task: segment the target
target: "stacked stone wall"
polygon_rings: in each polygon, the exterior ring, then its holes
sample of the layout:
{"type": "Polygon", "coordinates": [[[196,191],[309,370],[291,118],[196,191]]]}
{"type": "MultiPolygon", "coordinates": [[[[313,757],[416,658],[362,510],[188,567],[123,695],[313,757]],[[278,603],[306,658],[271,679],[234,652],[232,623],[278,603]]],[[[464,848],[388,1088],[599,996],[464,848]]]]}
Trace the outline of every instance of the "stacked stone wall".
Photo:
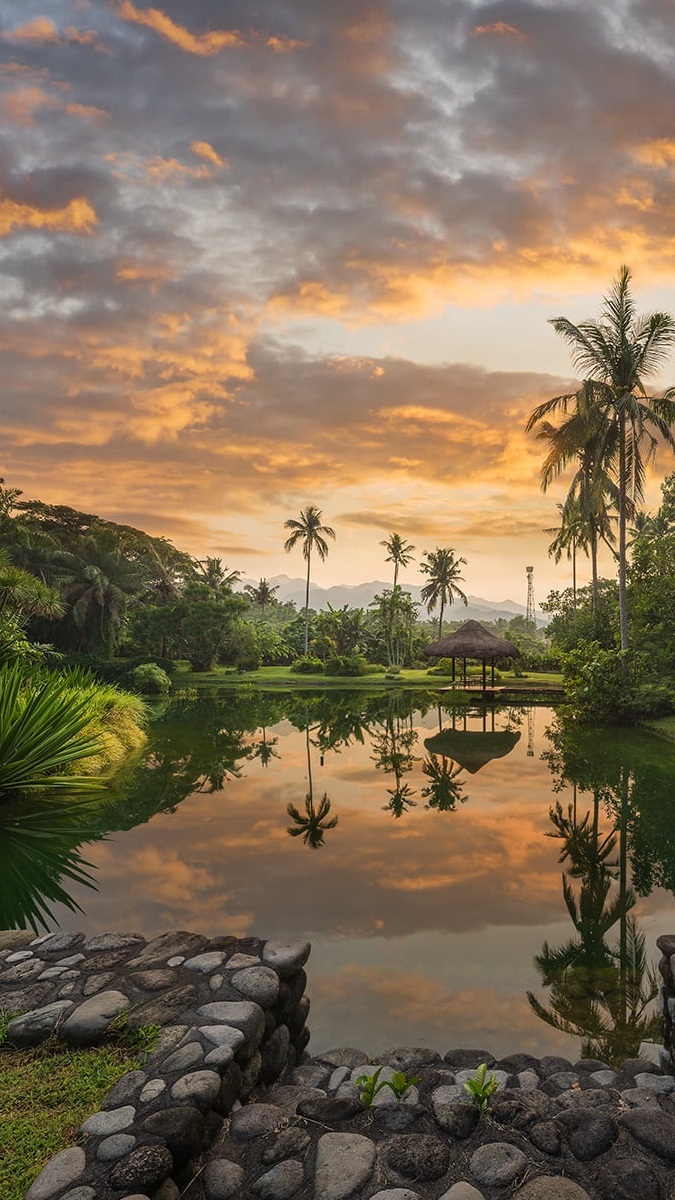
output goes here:
{"type": "Polygon", "coordinates": [[[661,1056],[661,1064],[664,1070],[671,1074],[675,1074],[675,934],[660,936],[657,940],[657,945],[662,955],[659,965],[659,973],[662,980],[659,991],[659,1001],[662,1015],[663,1027],[663,1048],[661,1056]]]}
{"type": "Polygon", "coordinates": [[[310,944],[226,937],[210,939],[190,932],[173,931],[149,941],[134,933],[108,933],[86,939],[82,933],[59,933],[37,938],[28,933],[0,933],[0,1010],[21,1013],[9,1024],[7,1041],[16,1047],[33,1046],[53,1037],[77,1046],[97,1045],[122,1024],[133,1030],[152,1024],[163,1027],[153,1053],[140,1067],[123,1077],[105,1099],[101,1110],[83,1123],[78,1144],[52,1158],[28,1192],[25,1200],[175,1200],[193,1173],[195,1160],[210,1146],[232,1108],[251,1099],[298,1061],[308,1040],[305,964],[310,944]]]}

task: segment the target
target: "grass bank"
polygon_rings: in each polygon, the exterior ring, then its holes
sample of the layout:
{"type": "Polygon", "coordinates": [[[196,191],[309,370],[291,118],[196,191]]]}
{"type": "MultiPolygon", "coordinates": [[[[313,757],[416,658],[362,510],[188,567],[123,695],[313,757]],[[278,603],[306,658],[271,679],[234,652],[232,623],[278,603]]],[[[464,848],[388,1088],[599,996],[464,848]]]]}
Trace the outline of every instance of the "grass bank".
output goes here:
{"type": "Polygon", "coordinates": [[[136,1068],[138,1059],[127,1047],[107,1045],[92,1049],[69,1049],[56,1042],[29,1050],[0,1045],[0,1196],[5,1200],[21,1200],[49,1159],[74,1141],[76,1133],[82,1122],[99,1108],[107,1093],[124,1074],[136,1068]]]}
{"type": "MultiPolygon", "coordinates": [[[[384,690],[425,687],[433,690],[452,686],[450,676],[430,675],[426,669],[404,669],[394,677],[376,673],[356,677],[294,674],[286,666],[276,667],[263,667],[256,671],[240,672],[230,667],[219,667],[210,672],[181,671],[173,677],[174,689],[185,687],[200,688],[233,687],[243,683],[250,683],[264,690],[278,691],[315,689],[384,690]]],[[[523,676],[502,673],[497,686],[507,689],[507,695],[541,693],[544,699],[562,695],[562,676],[558,673],[545,673],[529,672],[523,676]]],[[[472,680],[477,683],[480,676],[476,675],[472,680]]]]}

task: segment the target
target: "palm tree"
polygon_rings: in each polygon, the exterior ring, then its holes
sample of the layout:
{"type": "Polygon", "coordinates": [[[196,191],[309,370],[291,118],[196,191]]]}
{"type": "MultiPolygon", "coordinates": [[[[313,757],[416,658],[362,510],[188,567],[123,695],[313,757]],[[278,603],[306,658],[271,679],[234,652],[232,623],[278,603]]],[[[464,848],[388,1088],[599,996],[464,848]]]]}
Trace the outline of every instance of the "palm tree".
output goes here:
{"type": "Polygon", "coordinates": [[[230,570],[227,565],[223,565],[221,557],[208,557],[204,560],[200,560],[196,563],[197,568],[195,577],[198,581],[207,585],[216,599],[221,598],[224,593],[229,593],[235,584],[239,582],[242,572],[238,570],[230,570]]]}
{"type": "Polygon", "coordinates": [[[305,608],[305,629],[304,652],[306,656],[308,650],[309,628],[309,599],[311,558],[312,550],[315,550],[322,562],[326,560],[329,550],[326,537],[335,540],[335,532],[332,528],[321,524],[322,511],[314,505],[308,505],[300,514],[300,520],[289,519],[284,522],[284,528],[292,532],[284,544],[284,550],[289,553],[298,543],[302,543],[302,552],[307,564],[305,608]]]}
{"type": "Polygon", "coordinates": [[[254,604],[258,605],[261,610],[261,621],[264,620],[264,613],[266,605],[274,602],[276,593],[279,589],[279,585],[275,586],[271,586],[265,578],[260,578],[258,586],[246,585],[244,590],[254,604]]]}
{"type": "Polygon", "coordinates": [[[388,551],[385,561],[394,563],[393,589],[396,589],[399,567],[405,568],[413,561],[412,552],[416,547],[406,542],[399,534],[394,532],[389,538],[378,543],[388,551]]]}
{"type": "MultiPolygon", "coordinates": [[[[596,387],[591,381],[587,381],[573,396],[573,409],[559,427],[541,419],[537,437],[548,442],[549,450],[541,469],[541,487],[545,493],[550,485],[571,462],[576,463],[576,470],[570,485],[567,498],[562,508],[563,525],[577,525],[577,538],[590,553],[592,570],[593,606],[597,614],[599,603],[597,557],[599,539],[603,540],[613,552],[614,535],[609,505],[618,505],[618,491],[607,469],[607,429],[603,414],[596,404],[596,387]]],[[[532,417],[526,429],[532,428],[532,417]]]]}
{"type": "Polygon", "coordinates": [[[424,556],[427,561],[420,564],[420,570],[429,577],[429,582],[422,587],[421,594],[422,599],[427,606],[427,611],[431,612],[440,602],[439,627],[438,637],[442,637],[442,623],[445,604],[451,605],[457,597],[467,606],[469,600],[457,584],[464,581],[460,573],[461,567],[467,563],[463,557],[456,558],[452,549],[438,548],[434,551],[426,552],[424,556]]]}
{"type": "Polygon", "coordinates": [[[577,570],[576,561],[578,548],[588,548],[585,539],[585,530],[577,502],[570,503],[569,499],[565,504],[556,504],[560,517],[560,526],[547,528],[544,532],[555,535],[548,548],[548,553],[557,565],[560,561],[565,550],[568,559],[572,561],[573,591],[573,605],[575,613],[577,608],[577,570]]]}
{"type": "MultiPolygon", "coordinates": [[[[669,314],[658,312],[638,317],[630,290],[631,274],[628,266],[622,266],[603,301],[602,315],[599,320],[587,320],[577,325],[564,317],[556,317],[550,322],[571,348],[574,365],[585,378],[596,414],[604,467],[617,479],[619,530],[619,596],[621,649],[628,650],[628,621],[626,580],[627,558],[627,518],[634,512],[636,500],[642,500],[646,463],[654,457],[659,436],[675,449],[675,441],[671,429],[675,419],[674,389],[669,388],[659,397],[646,394],[644,381],[661,367],[675,343],[675,321],[669,314]],[[641,451],[646,443],[646,460],[641,451]]],[[[566,412],[578,393],[557,396],[539,406],[531,416],[528,428],[554,412],[566,412]]]]}

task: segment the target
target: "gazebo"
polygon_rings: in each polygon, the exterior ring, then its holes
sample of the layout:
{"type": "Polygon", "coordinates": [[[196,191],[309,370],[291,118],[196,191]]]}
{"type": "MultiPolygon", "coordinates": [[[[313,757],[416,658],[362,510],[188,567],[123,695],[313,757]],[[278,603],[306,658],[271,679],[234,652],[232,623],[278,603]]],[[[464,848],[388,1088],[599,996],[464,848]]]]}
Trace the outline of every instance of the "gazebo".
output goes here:
{"type": "Polygon", "coordinates": [[[494,686],[494,668],[496,660],[500,658],[513,658],[521,656],[518,648],[505,639],[497,637],[475,620],[469,620],[453,633],[433,642],[423,650],[426,656],[452,658],[452,681],[454,685],[456,676],[455,666],[457,657],[463,660],[462,680],[465,687],[467,682],[466,667],[466,659],[476,659],[482,662],[482,691],[486,691],[486,664],[491,663],[491,686],[494,686]]]}

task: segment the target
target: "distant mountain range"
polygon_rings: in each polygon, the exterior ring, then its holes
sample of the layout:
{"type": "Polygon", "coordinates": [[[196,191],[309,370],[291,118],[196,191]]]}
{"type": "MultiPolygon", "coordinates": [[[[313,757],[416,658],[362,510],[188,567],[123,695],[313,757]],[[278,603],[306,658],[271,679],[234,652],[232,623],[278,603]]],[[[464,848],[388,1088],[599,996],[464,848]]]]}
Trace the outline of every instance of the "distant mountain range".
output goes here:
{"type": "MultiPolygon", "coordinates": [[[[355,585],[336,585],[326,588],[310,583],[310,607],[316,610],[326,609],[329,604],[335,609],[345,606],[367,608],[375,596],[391,586],[391,581],[376,580],[355,585]]],[[[525,615],[526,607],[507,599],[497,602],[469,595],[467,607],[460,603],[446,609],[444,615],[447,620],[473,620],[494,621],[502,618],[509,620],[517,615],[525,615]]],[[[305,579],[278,575],[267,579],[270,586],[279,587],[275,597],[282,602],[293,601],[300,610],[305,606],[305,579]]],[[[420,602],[421,585],[406,585],[403,589],[410,593],[414,601],[420,602]]],[[[547,624],[547,617],[537,610],[536,617],[538,626],[547,624]]],[[[242,579],[241,587],[248,584],[257,585],[258,580],[242,579]]]]}

